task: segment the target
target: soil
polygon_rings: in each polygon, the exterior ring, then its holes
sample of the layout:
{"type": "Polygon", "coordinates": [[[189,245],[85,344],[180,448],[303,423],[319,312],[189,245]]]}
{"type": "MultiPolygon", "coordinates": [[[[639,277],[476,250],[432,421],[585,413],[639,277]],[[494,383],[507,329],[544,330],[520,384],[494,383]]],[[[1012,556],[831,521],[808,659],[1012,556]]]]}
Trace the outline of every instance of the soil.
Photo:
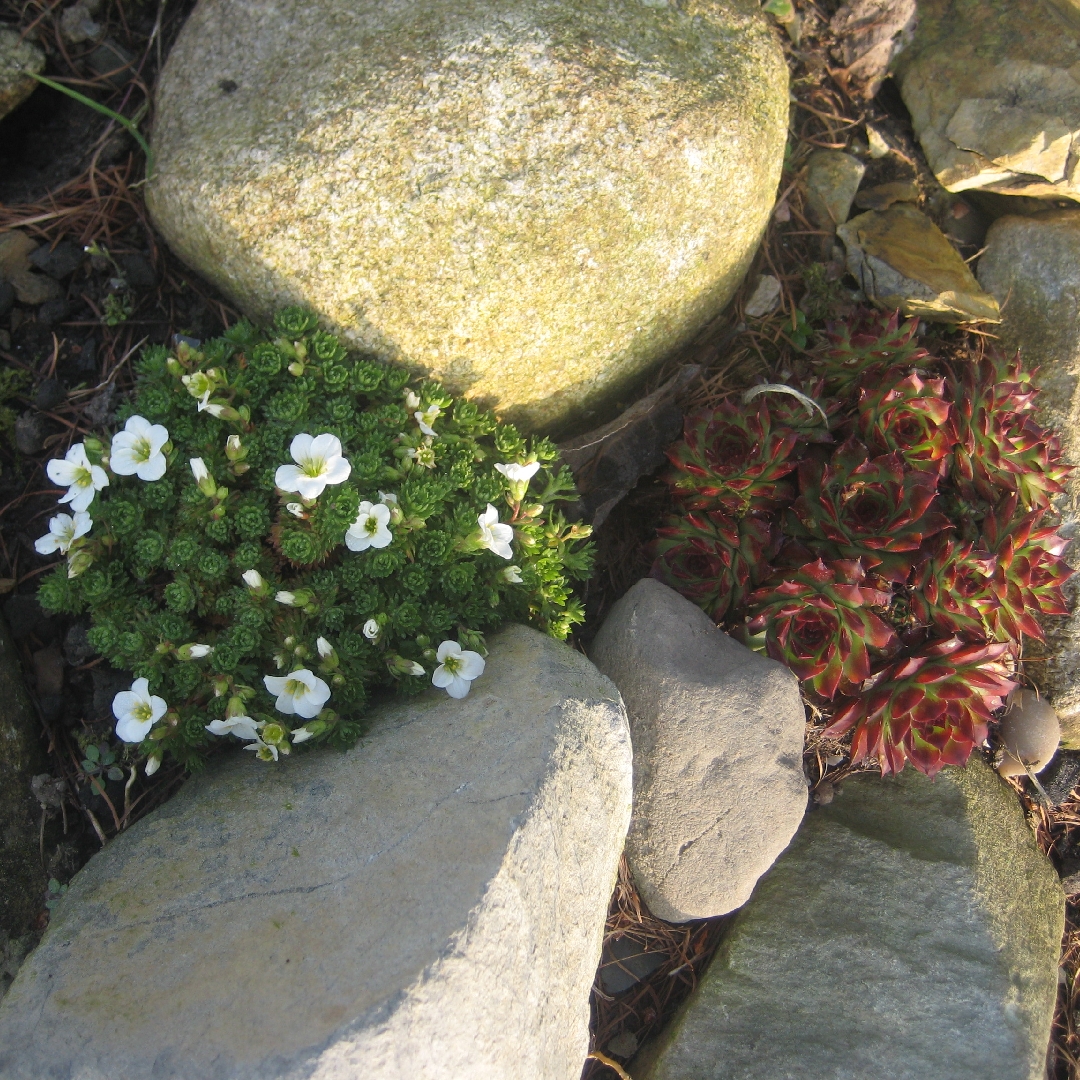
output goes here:
{"type": "MultiPolygon", "coordinates": [[[[214,337],[239,316],[214,291],[178,262],[157,238],[143,207],[140,184],[144,164],[131,139],[108,119],[48,87],[41,87],[0,125],[0,234],[18,228],[53,254],[43,265],[60,284],[60,298],[35,307],[12,301],[0,284],[0,370],[19,374],[0,444],[0,606],[14,633],[65,807],[45,807],[41,908],[34,932],[48,925],[47,902],[103,843],[169,797],[185,779],[179,769],[164,767],[151,779],[114,774],[87,761],[87,747],[111,748],[111,700],[122,681],[85,644],[85,623],[45,616],[34,597],[39,574],[50,566],[32,548],[57,503],[43,464],[67,443],[105,425],[130,384],[128,361],[144,344],[169,341],[177,333],[198,338],[214,337]]],[[[793,74],[792,138],[775,214],[746,284],[722,315],[639,389],[643,397],[686,363],[700,363],[703,373],[684,395],[686,409],[708,407],[738,388],[791,374],[807,361],[797,342],[800,310],[814,320],[843,315],[854,303],[831,237],[809,221],[800,184],[806,159],[815,148],[858,149],[870,121],[897,152],[869,161],[864,187],[897,180],[916,180],[924,208],[969,258],[977,253],[996,209],[990,204],[944,193],[927,169],[899,94],[888,80],[871,103],[852,98],[833,68],[827,22],[839,2],[796,0],[804,34],[798,46],[781,33],[793,74]],[[748,324],[743,309],[760,272],[775,275],[782,284],[781,306],[774,315],[748,324]],[[821,273],[812,282],[806,270],[816,264],[821,273]]],[[[592,999],[594,1049],[625,1061],[609,1044],[625,1049],[658,1030],[693,987],[723,935],[724,919],[669,926],[647,913],[624,866],[611,905],[604,962],[618,964],[615,941],[628,941],[665,959],[637,984],[616,994],[605,993],[599,975],[592,999]]],[[[46,73],[129,117],[150,107],[158,68],[193,1],[154,4],[107,0],[95,18],[133,60],[124,74],[104,79],[90,63],[95,44],[67,45],[59,33],[60,5],[53,0],[0,0],[0,20],[36,36],[48,54],[46,73]]],[[[614,601],[650,569],[649,541],[670,506],[666,488],[647,475],[597,530],[597,569],[586,589],[588,620],[578,638],[586,646],[614,601]]],[[[1080,993],[1074,977],[1080,964],[1080,908],[1070,901],[1050,1076],[1080,1080],[1080,993]]],[[[1080,800],[1060,791],[1064,806],[1049,810],[1026,781],[1016,785],[1044,849],[1066,874],[1080,869],[1080,800]]],[[[807,774],[821,803],[851,770],[809,739],[807,774]]],[[[586,1062],[582,1080],[614,1076],[612,1066],[596,1059],[586,1062]]]]}

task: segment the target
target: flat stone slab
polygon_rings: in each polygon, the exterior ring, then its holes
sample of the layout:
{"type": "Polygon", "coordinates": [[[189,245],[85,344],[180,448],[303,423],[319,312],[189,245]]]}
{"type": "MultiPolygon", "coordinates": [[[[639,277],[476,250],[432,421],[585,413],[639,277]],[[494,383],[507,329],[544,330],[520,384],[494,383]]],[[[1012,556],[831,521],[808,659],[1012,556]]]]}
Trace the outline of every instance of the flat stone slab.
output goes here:
{"type": "Polygon", "coordinates": [[[625,853],[637,887],[653,915],[672,922],[723,915],[745,903],[758,880],[794,836],[807,806],[807,783],[801,766],[806,719],[797,679],[785,666],[751,651],[718,628],[702,610],[663,583],[647,577],[634,585],[612,608],[593,643],[590,654],[599,668],[617,684],[628,709],[634,749],[634,809],[625,853]]]}
{"type": "Polygon", "coordinates": [[[947,767],[933,781],[910,768],[893,778],[863,775],[847,779],[832,803],[808,815],[797,837],[742,910],[696,990],[670,1026],[628,1066],[637,1080],[1044,1080],[1064,919],[1064,896],[1056,872],[1037,847],[1014,792],[979,758],[962,770],[947,767]]]}
{"type": "Polygon", "coordinates": [[[491,638],[487,670],[461,702],[437,692],[379,709],[372,732],[348,753],[296,754],[281,767],[267,768],[243,753],[189,782],[174,799],[109,845],[76,876],[48,931],[0,1006],[0,1076],[12,1080],[60,1076],[80,1080],[141,1080],[153,1076],[194,1080],[498,1078],[513,1076],[577,1080],[588,1045],[589,991],[599,962],[606,913],[631,808],[631,756],[625,713],[615,689],[584,656],[530,629],[512,625],[491,638]]]}

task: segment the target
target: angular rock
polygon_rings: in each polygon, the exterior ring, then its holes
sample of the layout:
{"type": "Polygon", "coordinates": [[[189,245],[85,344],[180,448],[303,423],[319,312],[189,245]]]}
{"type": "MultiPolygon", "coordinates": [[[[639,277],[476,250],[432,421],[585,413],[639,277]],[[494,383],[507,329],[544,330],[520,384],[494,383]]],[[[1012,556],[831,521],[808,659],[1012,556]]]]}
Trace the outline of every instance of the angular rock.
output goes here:
{"type": "Polygon", "coordinates": [[[159,83],[154,134],[157,171],[147,197],[156,223],[176,253],[253,316],[264,317],[285,302],[306,302],[351,343],[439,377],[451,391],[486,401],[517,422],[553,430],[581,421],[714,318],[745,276],[775,199],[787,129],[788,78],[782,52],[757,0],[716,0],[690,6],[645,0],[614,5],[602,0],[436,0],[386,4],[333,0],[203,0],[181,31],[159,83]]]}
{"type": "Polygon", "coordinates": [[[917,136],[939,181],[951,191],[978,189],[1013,194],[1080,199],[1080,43],[1080,10],[1073,0],[1014,0],[980,3],[969,0],[919,0],[918,25],[911,45],[898,58],[894,67],[917,136]]]}
{"type": "Polygon", "coordinates": [[[998,321],[1000,315],[997,301],[982,290],[961,257],[934,223],[914,207],[904,203],[898,203],[881,212],[871,211],[854,218],[838,228],[837,234],[845,245],[848,269],[873,303],[888,310],[899,308],[906,314],[938,322],[954,322],[974,320],[998,321]]]}
{"type": "Polygon", "coordinates": [[[834,150],[817,150],[808,159],[806,180],[808,206],[812,216],[820,228],[830,231],[847,221],[852,205],[865,171],[865,165],[852,155],[834,150]]]}
{"type": "Polygon", "coordinates": [[[910,43],[916,26],[917,0],[849,0],[837,10],[829,25],[839,43],[832,53],[844,67],[844,76],[867,98],[874,97],[887,73],[890,61],[910,43]]]}
{"type": "Polygon", "coordinates": [[[918,185],[915,181],[894,181],[859,191],[855,197],[855,205],[861,209],[883,211],[898,202],[917,203],[920,196],[918,185]]]}
{"type": "MultiPolygon", "coordinates": [[[[1039,420],[1054,429],[1061,438],[1063,459],[1080,464],[1080,210],[1067,209],[1028,216],[1013,215],[1000,218],[990,227],[978,269],[980,283],[1004,304],[999,332],[1002,348],[1021,351],[1028,366],[1036,369],[1036,380],[1041,392],[1036,402],[1039,420]]],[[[1050,657],[1027,668],[1062,721],[1063,746],[1080,749],[1080,606],[1077,602],[1080,580],[1074,577],[1065,587],[1074,615],[1044,620],[1049,642],[1038,651],[1050,657]]],[[[1055,504],[1062,517],[1062,533],[1072,539],[1064,555],[1075,569],[1080,567],[1080,470],[1070,476],[1066,492],[1055,504]]]]}
{"type": "Polygon", "coordinates": [[[11,284],[20,303],[31,305],[37,305],[60,297],[62,290],[56,281],[34,270],[28,257],[38,249],[37,243],[25,233],[14,230],[0,235],[0,277],[11,284]]]}
{"type": "Polygon", "coordinates": [[[744,904],[758,880],[792,839],[807,806],[807,785],[802,768],[805,714],[795,676],[780,664],[752,652],[720,630],[698,607],[655,579],[640,580],[610,611],[589,652],[596,664],[619,687],[629,714],[634,750],[634,813],[627,839],[626,856],[637,887],[653,915],[672,922],[722,915],[744,904]]]}
{"type": "Polygon", "coordinates": [[[33,42],[22,39],[19,31],[14,27],[0,24],[0,118],[6,116],[31,94],[38,84],[33,75],[43,71],[45,64],[45,55],[39,46],[33,42]]]}
{"type": "Polygon", "coordinates": [[[744,312],[748,317],[755,318],[763,317],[772,313],[779,307],[781,300],[782,287],[778,279],[772,275],[758,275],[757,283],[753,292],[744,307],[744,312]]]}
{"type": "Polygon", "coordinates": [[[933,781],[911,769],[890,780],[867,774],[847,779],[833,803],[809,815],[798,835],[739,915],[697,989],[669,1027],[630,1064],[634,1080],[776,1080],[782,1076],[807,1080],[1044,1080],[1064,916],[1064,897],[1055,870],[1038,849],[1013,791],[979,758],[963,770],[947,768],[933,781]]]}
{"type": "Polygon", "coordinates": [[[463,1077],[505,1080],[527,1062],[530,1076],[577,1080],[588,1044],[589,994],[599,959],[606,912],[630,811],[631,755],[625,713],[614,688],[582,655],[525,627],[510,627],[491,637],[487,671],[461,702],[438,693],[378,708],[371,733],[350,751],[300,754],[269,770],[241,752],[186,785],[170,802],[117,839],[75,877],[40,946],[24,966],[0,1008],[0,1075],[15,1080],[52,1074],[116,1080],[155,1077],[226,1080],[463,1077]]]}
{"type": "MultiPolygon", "coordinates": [[[[31,788],[32,776],[44,770],[46,762],[41,726],[27,694],[12,635],[4,621],[0,620],[0,947],[8,940],[23,941],[36,930],[36,918],[42,912],[46,877],[41,866],[38,843],[40,810],[31,788]]],[[[14,961],[8,965],[12,975],[14,961]]]]}

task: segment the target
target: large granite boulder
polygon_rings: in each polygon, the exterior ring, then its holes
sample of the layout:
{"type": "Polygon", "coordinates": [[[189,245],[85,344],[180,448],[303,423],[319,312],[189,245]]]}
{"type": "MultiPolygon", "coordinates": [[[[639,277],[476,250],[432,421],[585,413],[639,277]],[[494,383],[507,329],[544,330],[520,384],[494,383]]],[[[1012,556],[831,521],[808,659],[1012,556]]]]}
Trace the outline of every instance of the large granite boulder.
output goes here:
{"type": "Polygon", "coordinates": [[[594,663],[619,687],[629,714],[634,752],[634,809],[625,852],[636,886],[653,914],[672,922],[723,915],[744,904],[756,883],[792,839],[807,807],[807,784],[801,767],[806,719],[796,677],[780,663],[754,653],[717,628],[702,610],[659,581],[649,578],[639,581],[611,610],[589,650],[594,663]]]}
{"type": "Polygon", "coordinates": [[[934,1080],[1044,1080],[1064,916],[1064,896],[1054,868],[1038,849],[1014,793],[980,758],[963,770],[948,768],[933,781],[910,768],[891,780],[868,774],[848,779],[833,802],[808,816],[796,838],[742,910],[697,989],[669,1027],[630,1066],[635,1080],[934,1080]]]}
{"type": "Polygon", "coordinates": [[[451,390],[492,404],[512,420],[554,431],[614,395],[713,318],[741,281],[768,219],[780,173],[788,114],[787,70],[779,44],[756,0],[706,0],[685,5],[653,0],[386,0],[201,0],[171,52],[158,88],[154,140],[157,174],[147,193],[154,220],[175,252],[252,316],[264,317],[284,303],[305,302],[348,341],[441,378],[451,390]]]}
{"type": "MultiPolygon", "coordinates": [[[[1003,303],[1003,321],[998,332],[1004,349],[1020,349],[1027,364],[1034,369],[1041,392],[1036,404],[1040,420],[1058,432],[1065,460],[1080,466],[1080,208],[1031,215],[1002,217],[991,226],[977,271],[981,284],[1003,303]]],[[[1064,745],[1080,749],[1080,581],[1074,578],[1065,588],[1075,613],[1069,618],[1046,619],[1048,635],[1047,660],[1029,663],[1028,669],[1061,718],[1064,745]]],[[[1065,554],[1072,566],[1080,568],[1080,473],[1077,469],[1068,482],[1066,493],[1055,501],[1062,518],[1062,532],[1072,540],[1065,554]]]]}
{"type": "Polygon", "coordinates": [[[414,1080],[463,1077],[504,1080],[527,1062],[530,1077],[577,1080],[588,1045],[589,992],[600,956],[605,915],[631,810],[631,754],[625,713],[615,688],[582,655],[527,628],[511,627],[491,637],[487,671],[462,701],[439,692],[379,709],[370,735],[348,753],[315,752],[267,769],[243,753],[190,782],[172,801],[113,842],[75,878],[45,937],[0,1005],[0,1076],[14,1080],[64,1075],[81,1080],[335,1078],[414,1080]]]}
{"type": "Polygon", "coordinates": [[[1080,199],[1080,79],[1080,10],[1073,0],[919,0],[917,29],[912,43],[893,64],[916,134],[939,181],[951,191],[979,189],[1001,193],[1080,199]]]}

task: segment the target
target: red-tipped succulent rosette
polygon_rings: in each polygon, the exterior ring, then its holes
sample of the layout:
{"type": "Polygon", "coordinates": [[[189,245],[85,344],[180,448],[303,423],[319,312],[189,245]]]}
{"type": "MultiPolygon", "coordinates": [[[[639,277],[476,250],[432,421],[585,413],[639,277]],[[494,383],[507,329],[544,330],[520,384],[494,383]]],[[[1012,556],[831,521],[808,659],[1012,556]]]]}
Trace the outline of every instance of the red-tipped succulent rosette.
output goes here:
{"type": "Polygon", "coordinates": [[[891,581],[904,582],[911,572],[912,552],[918,550],[926,538],[950,527],[950,521],[933,507],[938,487],[935,473],[907,468],[898,452],[871,458],[865,446],[851,438],[839,448],[829,464],[807,459],[799,466],[800,495],[786,518],[790,533],[830,558],[862,559],[865,566],[891,581]]]}
{"type": "Polygon", "coordinates": [[[829,726],[821,734],[836,739],[852,729],[851,760],[855,764],[869,757],[877,761],[882,774],[901,772],[908,760],[919,770],[933,777],[944,765],[965,765],[972,751],[986,740],[993,711],[1003,705],[1006,697],[1017,686],[1004,660],[1012,648],[1008,643],[972,644],[951,637],[923,649],[919,654],[898,659],[871,677],[859,696],[840,701],[829,726]]]}
{"type": "Polygon", "coordinates": [[[909,596],[909,602],[912,614],[919,623],[943,635],[961,635],[970,640],[988,639],[993,636],[990,622],[991,614],[1000,605],[992,586],[997,563],[996,557],[970,542],[963,543],[953,539],[949,533],[939,533],[925,544],[915,564],[909,596]]]}
{"type": "Polygon", "coordinates": [[[768,403],[762,399],[754,405],[741,406],[729,401],[712,410],[697,413],[687,418],[684,425],[684,439],[666,452],[672,467],[664,476],[678,498],[691,509],[722,509],[737,513],[771,510],[789,501],[793,494],[792,485],[783,479],[796,469],[797,461],[790,456],[799,438],[795,431],[773,422],[768,403]]]}
{"type": "Polygon", "coordinates": [[[866,573],[860,561],[838,560],[826,565],[820,558],[784,575],[782,580],[754,592],[748,602],[750,617],[737,633],[746,644],[786,665],[824,699],[832,699],[840,688],[856,687],[871,675],[870,649],[883,653],[894,650],[899,644],[893,629],[872,609],[889,605],[892,593],[865,586],[866,573]]]}
{"type": "Polygon", "coordinates": [[[952,406],[944,400],[945,382],[943,378],[924,380],[915,372],[893,385],[861,390],[853,432],[874,452],[881,454],[898,453],[909,466],[920,470],[943,471],[946,457],[956,442],[956,433],[952,418],[952,406]]]}
{"type": "Polygon", "coordinates": [[[671,587],[702,608],[718,623],[742,609],[749,594],[767,571],[773,545],[772,532],[767,521],[751,514],[738,519],[719,511],[706,513],[692,512],[668,519],[668,524],[658,529],[651,575],[671,587]]]}
{"type": "Polygon", "coordinates": [[[899,313],[884,314],[874,311],[864,311],[848,323],[830,324],[826,333],[829,344],[818,365],[829,393],[840,398],[854,394],[858,386],[870,386],[876,381],[888,380],[891,373],[910,370],[925,361],[929,354],[914,342],[919,320],[911,319],[901,323],[899,313]]]}

